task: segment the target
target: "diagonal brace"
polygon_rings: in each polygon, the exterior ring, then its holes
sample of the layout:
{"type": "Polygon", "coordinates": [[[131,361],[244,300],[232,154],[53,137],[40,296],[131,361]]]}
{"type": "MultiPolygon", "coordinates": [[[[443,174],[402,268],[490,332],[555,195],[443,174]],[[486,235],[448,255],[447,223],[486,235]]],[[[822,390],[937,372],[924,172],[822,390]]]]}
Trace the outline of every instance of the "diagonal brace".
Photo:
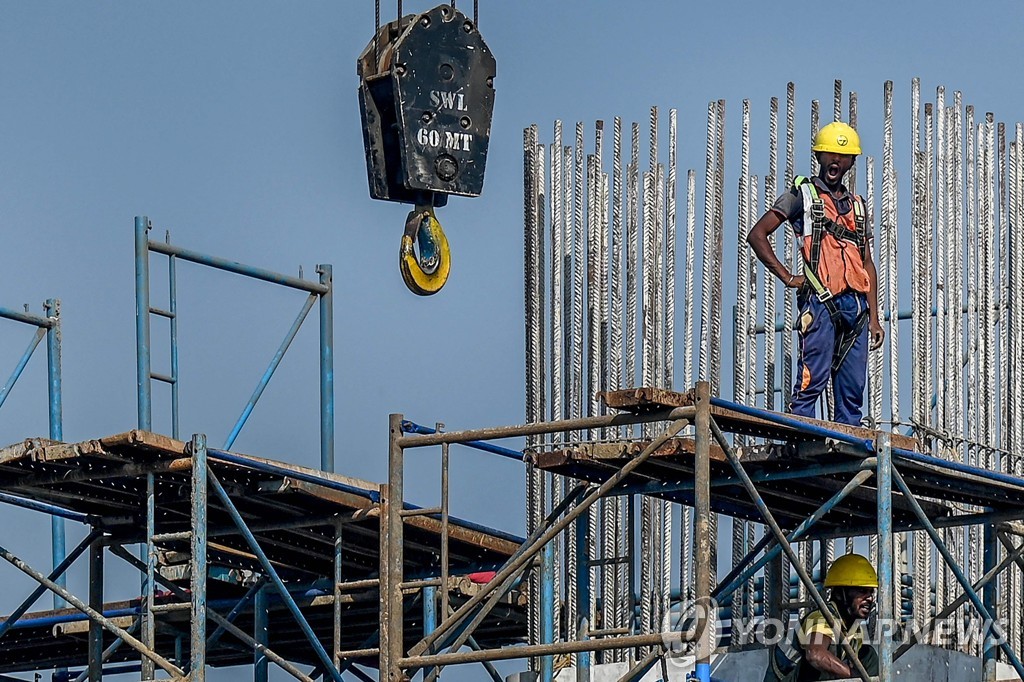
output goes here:
{"type": "Polygon", "coordinates": [[[4,547],[0,546],[0,557],[7,561],[55,594],[61,597],[75,608],[85,614],[92,620],[111,632],[141,654],[152,661],[175,679],[182,679],[183,671],[147,647],[140,641],[118,626],[65,589],[31,567],[4,547]]]}
{"type": "MultiPolygon", "coordinates": [[[[909,503],[913,512],[921,523],[945,561],[964,590],[967,596],[982,617],[992,627],[998,627],[996,622],[975,591],[937,532],[911,492],[903,478],[894,467],[892,471],[893,480],[901,490],[909,503]]],[[[1019,676],[1024,680],[1024,667],[1007,641],[1005,637],[999,637],[999,646],[1004,652],[1019,676]]]]}
{"type": "Polygon", "coordinates": [[[503,584],[537,554],[546,544],[556,537],[566,528],[649,458],[655,450],[681,431],[690,421],[684,417],[672,422],[668,428],[658,437],[653,440],[641,453],[589,494],[560,520],[556,522],[534,542],[522,550],[519,556],[509,561],[484,590],[477,594],[459,608],[450,618],[441,623],[435,632],[425,638],[410,651],[410,655],[414,657],[421,655],[459,624],[499,586],[503,584]]]}
{"type": "MultiPolygon", "coordinates": [[[[710,418],[710,427],[713,434],[758,510],[771,530],[780,546],[807,589],[809,594],[833,631],[833,633],[842,633],[842,628],[818,591],[813,581],[799,560],[783,532],[761,496],[758,492],[731,445],[713,418],[710,418]]],[[[871,677],[846,639],[837,635],[837,644],[841,646],[863,682],[870,682],[871,677]]]]}
{"type": "Polygon", "coordinates": [[[248,527],[212,469],[208,473],[208,480],[220,500],[252,550],[257,556],[261,565],[271,580],[291,614],[309,642],[328,675],[336,682],[342,682],[342,679],[326,651],[292,597],[276,570],[248,527]]]}
{"type": "MultiPolygon", "coordinates": [[[[747,568],[738,577],[730,574],[711,596],[715,598],[721,595],[729,595],[765,565],[774,559],[783,551],[773,536],[766,534],[750,553],[747,557],[752,557],[767,546],[771,548],[760,559],[747,568]]],[[[787,537],[788,542],[793,543],[809,532],[812,526],[838,505],[846,497],[856,489],[862,485],[873,475],[873,471],[865,470],[860,472],[839,491],[838,491],[808,518],[803,521],[787,537]]],[[[868,458],[865,462],[870,462],[874,466],[875,458],[868,458]]],[[[737,568],[743,566],[742,562],[737,568]]],[[[732,573],[737,573],[735,568],[732,573]]]]}
{"type": "MultiPolygon", "coordinates": [[[[88,534],[84,540],[61,561],[59,565],[55,567],[48,577],[51,581],[56,581],[92,543],[96,539],[103,533],[103,532],[95,529],[88,534]]],[[[0,626],[0,638],[10,630],[44,592],[48,589],[41,584],[14,610],[0,626]]]]}
{"type": "MultiPolygon", "coordinates": [[[[950,615],[969,599],[966,592],[961,594],[932,618],[922,632],[913,632],[909,640],[897,649],[893,657],[895,661],[908,651],[914,645],[920,641],[921,634],[929,633],[937,622],[950,615]]],[[[1012,563],[1016,562],[1020,564],[1022,555],[1024,555],[1024,544],[1018,547],[1004,541],[1010,552],[1000,563],[991,569],[973,585],[973,589],[976,593],[997,576],[1012,563]]],[[[1002,534],[999,539],[1003,539],[1002,534]]]]}
{"type": "MultiPolygon", "coordinates": [[[[207,613],[208,617],[232,635],[254,650],[264,655],[294,677],[304,682],[313,682],[312,678],[304,674],[293,665],[278,654],[258,642],[246,632],[242,630],[216,611],[208,608],[207,613]]],[[[119,545],[111,545],[110,549],[112,554],[122,559],[140,571],[146,571],[146,564],[119,545]]],[[[190,601],[190,595],[182,588],[157,573],[155,580],[184,602],[190,601]]]]}

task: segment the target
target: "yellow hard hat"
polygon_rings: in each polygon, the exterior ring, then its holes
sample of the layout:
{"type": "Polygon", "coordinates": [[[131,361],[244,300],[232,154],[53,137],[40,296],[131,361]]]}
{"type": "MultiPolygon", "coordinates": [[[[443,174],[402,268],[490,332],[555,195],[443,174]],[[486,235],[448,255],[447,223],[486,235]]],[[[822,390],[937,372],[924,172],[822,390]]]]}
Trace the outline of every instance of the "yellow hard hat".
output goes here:
{"type": "Polygon", "coordinates": [[[827,572],[824,584],[825,587],[863,587],[878,588],[878,577],[874,568],[864,556],[857,554],[847,554],[835,560],[827,572]]]}
{"type": "Polygon", "coordinates": [[[820,129],[815,137],[812,149],[815,152],[829,152],[847,155],[861,155],[861,149],[859,135],[852,127],[845,123],[837,121],[824,126],[820,129]]]}

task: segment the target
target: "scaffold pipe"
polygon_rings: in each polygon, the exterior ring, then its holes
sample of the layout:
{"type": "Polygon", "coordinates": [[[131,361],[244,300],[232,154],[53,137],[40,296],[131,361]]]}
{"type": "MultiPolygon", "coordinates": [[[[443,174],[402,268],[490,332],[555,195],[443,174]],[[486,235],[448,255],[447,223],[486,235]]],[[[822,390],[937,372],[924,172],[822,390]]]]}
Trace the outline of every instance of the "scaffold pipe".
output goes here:
{"type": "MultiPolygon", "coordinates": [[[[461,445],[475,449],[522,461],[524,457],[523,452],[491,444],[483,441],[473,440],[458,443],[461,445]]],[[[418,424],[407,420],[403,420],[402,425],[402,432],[422,435],[439,433],[436,429],[418,424]]]]}

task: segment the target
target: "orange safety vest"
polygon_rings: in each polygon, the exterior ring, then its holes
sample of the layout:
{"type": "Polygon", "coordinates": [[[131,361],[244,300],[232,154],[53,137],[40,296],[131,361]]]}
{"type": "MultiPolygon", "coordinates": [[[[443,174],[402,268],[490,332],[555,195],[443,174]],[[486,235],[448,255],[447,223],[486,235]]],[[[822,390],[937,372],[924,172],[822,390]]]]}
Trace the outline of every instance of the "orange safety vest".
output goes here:
{"type": "Polygon", "coordinates": [[[866,293],[870,292],[870,281],[865,265],[867,250],[867,233],[864,205],[860,195],[851,194],[853,210],[840,216],[833,199],[828,193],[820,193],[812,180],[798,176],[794,185],[802,192],[804,211],[804,236],[802,250],[805,263],[814,268],[814,272],[822,286],[835,296],[850,290],[866,293]],[[814,243],[816,231],[818,240],[818,252],[815,260],[814,243]]]}

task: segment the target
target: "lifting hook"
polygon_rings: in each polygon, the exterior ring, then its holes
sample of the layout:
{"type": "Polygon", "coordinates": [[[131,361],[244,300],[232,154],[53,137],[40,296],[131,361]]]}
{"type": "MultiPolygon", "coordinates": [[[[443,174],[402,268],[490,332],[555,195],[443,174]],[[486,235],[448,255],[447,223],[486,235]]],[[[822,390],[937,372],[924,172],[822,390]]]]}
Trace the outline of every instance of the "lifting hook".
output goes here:
{"type": "Polygon", "coordinates": [[[403,279],[408,289],[417,295],[428,296],[437,293],[445,284],[449,276],[451,261],[449,245],[443,230],[434,213],[433,205],[417,205],[408,215],[400,249],[400,268],[403,279]]]}

